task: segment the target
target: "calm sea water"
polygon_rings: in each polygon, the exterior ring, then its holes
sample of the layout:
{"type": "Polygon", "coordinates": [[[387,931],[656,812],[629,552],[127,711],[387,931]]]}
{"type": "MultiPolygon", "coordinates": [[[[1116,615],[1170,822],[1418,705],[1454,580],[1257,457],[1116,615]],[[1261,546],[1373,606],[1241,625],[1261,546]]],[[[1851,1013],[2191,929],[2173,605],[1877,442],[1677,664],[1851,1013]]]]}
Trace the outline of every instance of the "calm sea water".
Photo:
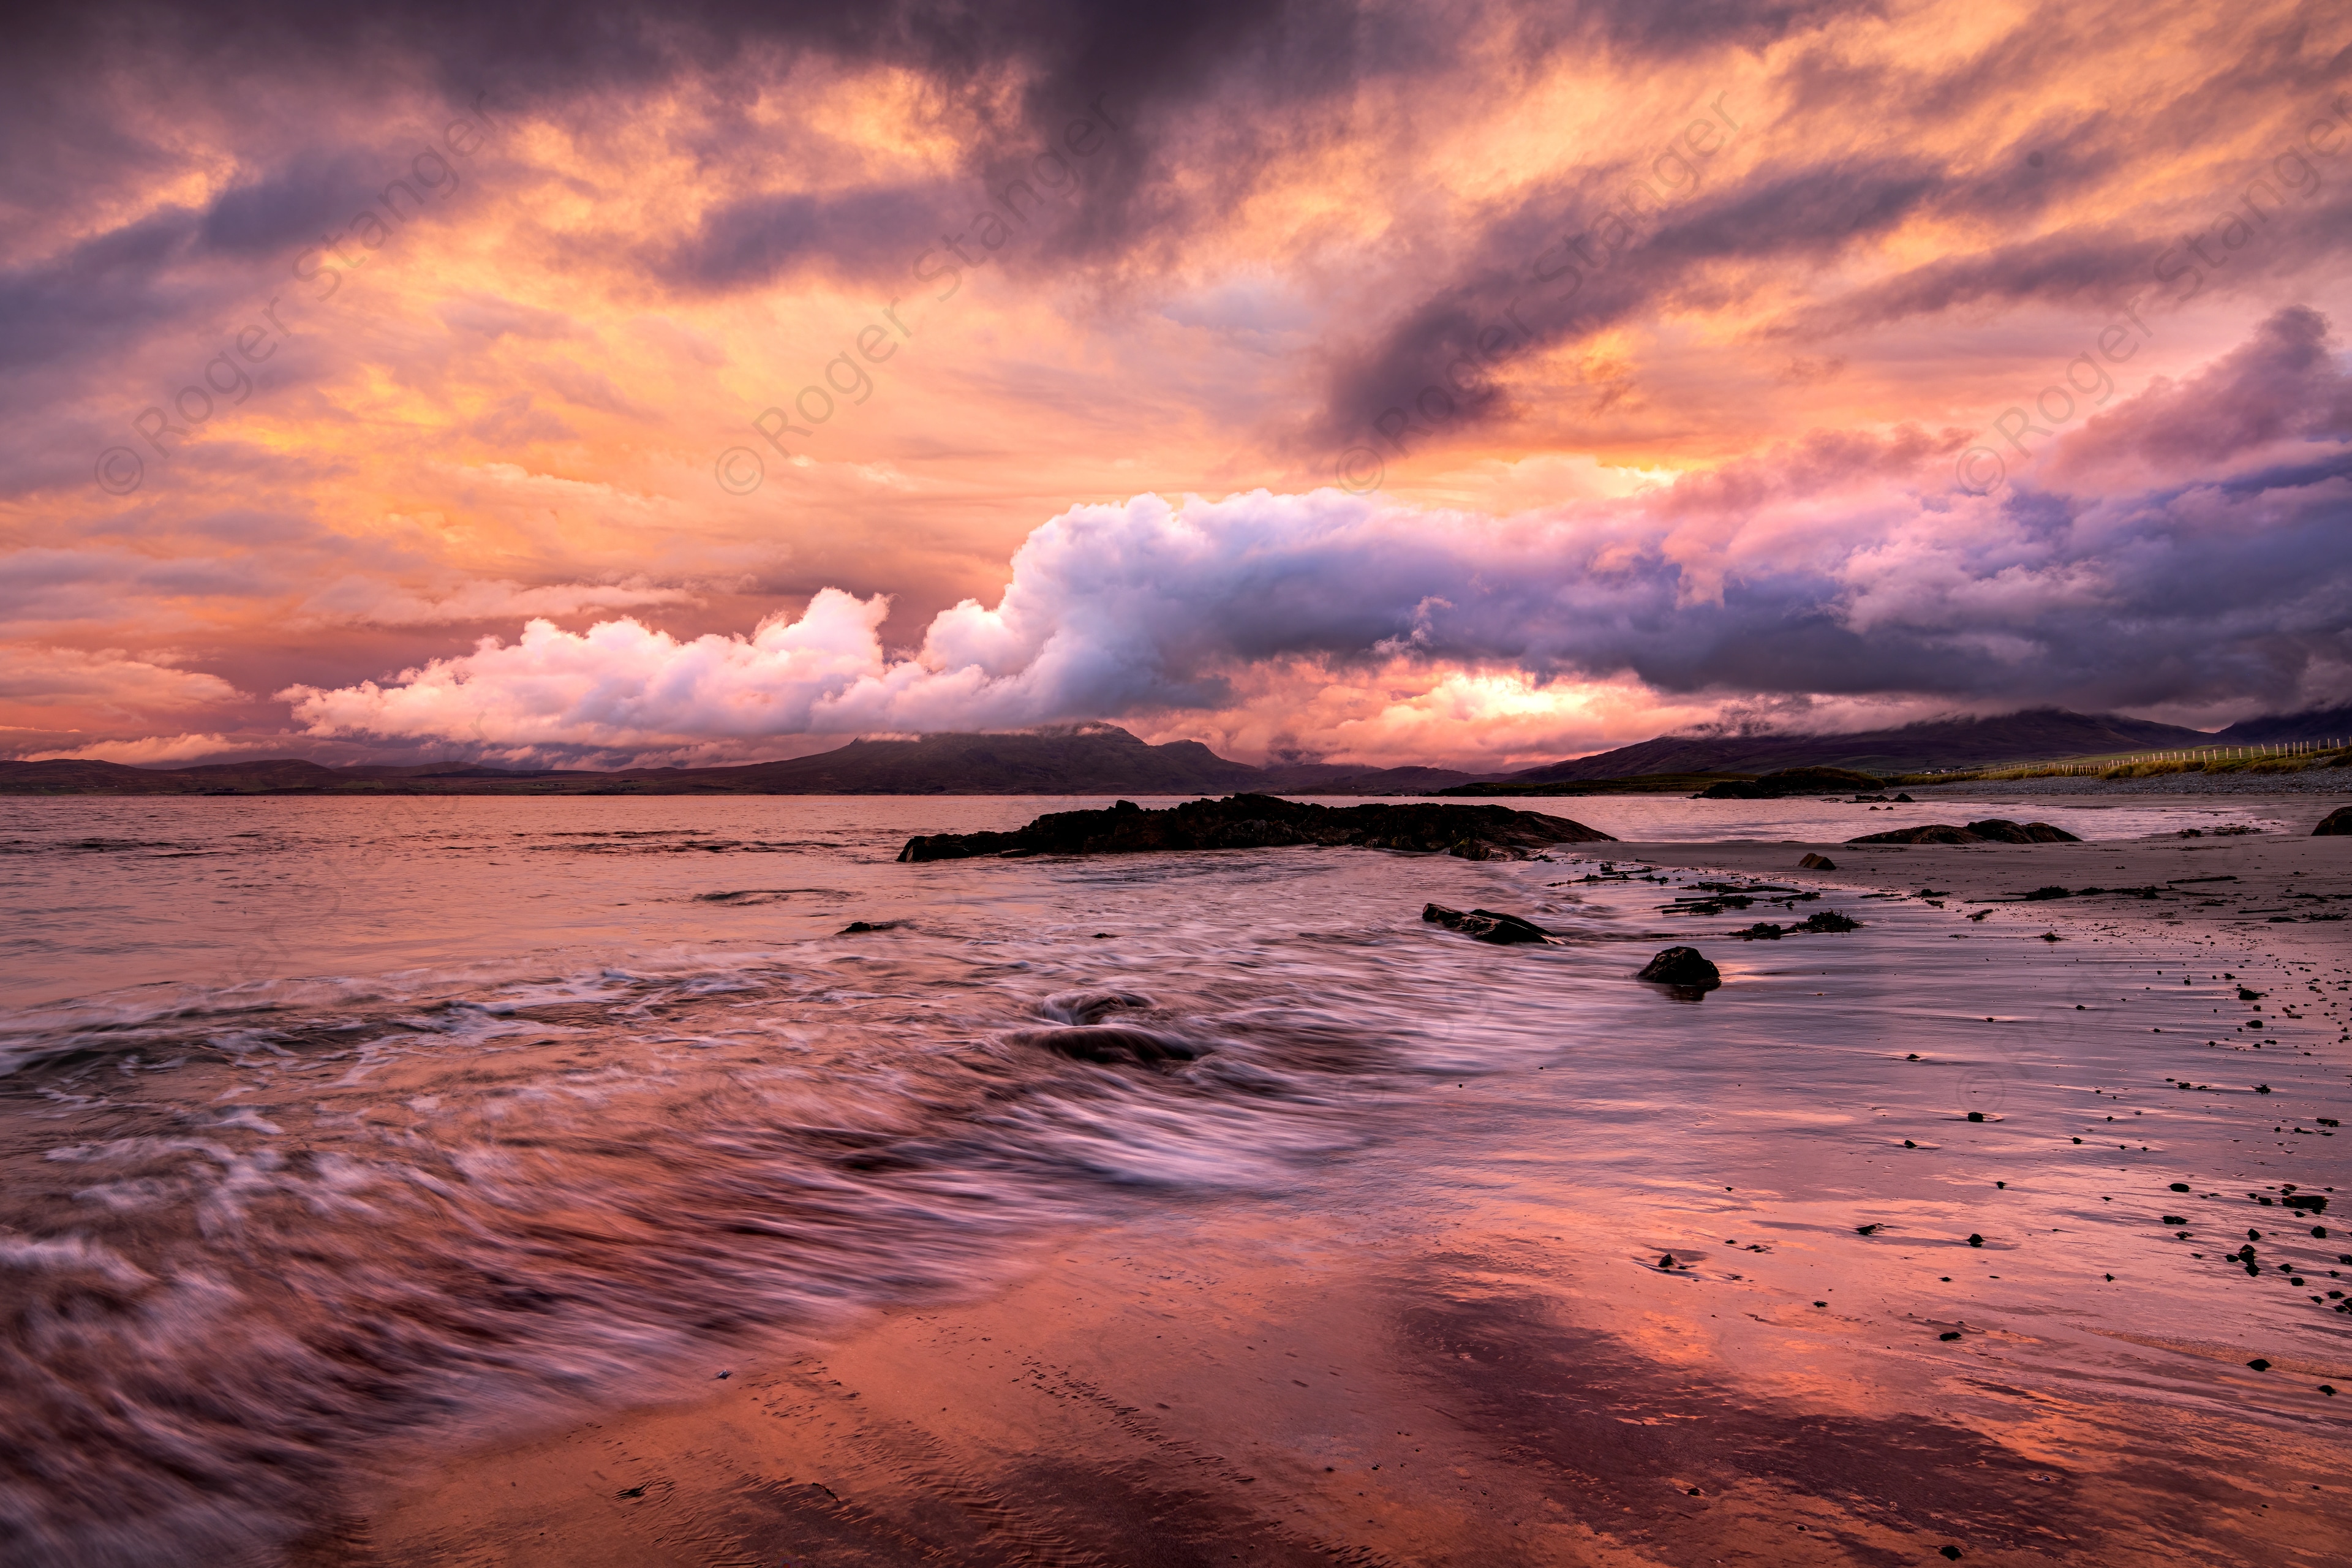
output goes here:
{"type": "MultiPolygon", "coordinates": [[[[291,799],[0,803],[0,1559],[71,1564],[263,1560],[349,1476],[395,1447],[699,1386],[730,1356],[899,1301],[986,1287],[1034,1237],[1155,1206],[1279,1193],[1358,1202],[1369,1179],[1406,1228],[1474,1188],[1515,1184],[1650,1250],[1665,1233],[1700,1261],[1724,1235],[1849,1234],[1855,1194],[1915,1226],[1981,1231],[1994,1172],[2007,1231],[2063,1231],[2087,1251],[2004,1257],[1998,1291],[2041,1321],[2065,1376],[2112,1376],[2158,1398],[2210,1398],[2195,1368],[2119,1363],[2116,1331],[2160,1337],[2182,1321],[2290,1339],[2327,1310],[2285,1283],[2175,1267],[2180,1245],[2156,1220],[2178,1172],[2206,1184],[2334,1183],[2339,1145],[2269,1130],[2346,1110],[2340,1075],[2285,1023],[2257,1061],[2218,955],[2081,940],[2055,945],[1918,899],[1823,898],[1867,923],[1855,933],[1740,944],[1724,931],[1752,917],[1672,915],[1666,879],[1591,880],[1604,857],[1500,865],[1347,849],[896,865],[910,833],[1014,826],[1040,811],[1107,802],[1024,799],[291,799]],[[1545,950],[1482,947],[1418,919],[1426,900],[1527,912],[1569,939],[1545,950]],[[1681,940],[1705,945],[1727,980],[1702,1003],[1677,1002],[1629,978],[1653,951],[1681,940]],[[1166,1059],[1074,1059],[1051,1031],[1108,1017],[1147,1032],[1166,1059]],[[2105,1302],[2084,1298],[2081,1259],[2093,1253],[2163,1286],[2105,1302]],[[2215,1087],[2192,1100],[2156,1092],[2176,1075],[2215,1087]],[[1902,1164],[1902,1140],[1949,1157],[1902,1164]]],[[[1741,805],[1619,797],[1539,804],[1627,837],[1841,837],[1911,819],[1812,802],[1741,805]]],[[[2199,802],[2044,814],[2088,838],[2212,825],[2217,808],[2199,802]]],[[[1769,1289],[1774,1263],[1752,1247],[1725,1256],[1769,1289]]],[[[2322,1243],[2297,1241],[2314,1278],[2336,1260],[2322,1243]]],[[[1830,1289],[1816,1258],[1787,1290],[1830,1289]]]]}

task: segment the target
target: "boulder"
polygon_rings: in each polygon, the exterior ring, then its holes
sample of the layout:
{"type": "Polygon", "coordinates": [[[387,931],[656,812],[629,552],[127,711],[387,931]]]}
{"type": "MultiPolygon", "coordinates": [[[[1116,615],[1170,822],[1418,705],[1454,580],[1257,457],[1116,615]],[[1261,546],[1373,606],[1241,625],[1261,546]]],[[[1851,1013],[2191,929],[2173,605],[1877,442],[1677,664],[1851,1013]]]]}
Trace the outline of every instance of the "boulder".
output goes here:
{"type": "Polygon", "coordinates": [[[1968,845],[1984,842],[1964,828],[1950,825],[1936,824],[1865,835],[1846,840],[1847,844],[1886,844],[1916,845],[1925,844],[1968,845]]]}
{"type": "Polygon", "coordinates": [[[1836,870],[1836,865],[1832,859],[1821,854],[1809,852],[1799,861],[1799,868],[1820,870],[1836,870]]]}
{"type": "Polygon", "coordinates": [[[1696,949],[1685,946],[1677,946],[1659,952],[1636,976],[1638,980],[1685,989],[1705,990],[1719,987],[1721,984],[1718,968],[1696,949]]]}
{"type": "Polygon", "coordinates": [[[2313,829],[2314,836],[2352,836],[2352,804],[2336,808],[2313,829]]]}
{"type": "Polygon", "coordinates": [[[2045,823],[2019,824],[2006,819],[1987,819],[1962,826],[1934,824],[1862,836],[1845,841],[1850,844],[1924,844],[1969,845],[1991,842],[2019,844],[2082,842],[2077,837],[2045,823]]]}
{"type": "Polygon", "coordinates": [[[2045,823],[2032,823],[2021,826],[2007,819],[1988,819],[1969,824],[1966,830],[1981,839],[2016,844],[2062,842],[2066,843],[2082,842],[2077,837],[2045,823]]]}

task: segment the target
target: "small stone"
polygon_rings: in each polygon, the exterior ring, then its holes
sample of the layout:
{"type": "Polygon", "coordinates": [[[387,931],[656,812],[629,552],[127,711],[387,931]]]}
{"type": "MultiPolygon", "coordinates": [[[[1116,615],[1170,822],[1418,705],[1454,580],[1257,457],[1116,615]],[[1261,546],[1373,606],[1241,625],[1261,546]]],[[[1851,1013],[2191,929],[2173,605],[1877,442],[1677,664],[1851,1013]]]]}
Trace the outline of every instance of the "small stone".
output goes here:
{"type": "Polygon", "coordinates": [[[1971,1122],[1982,1123],[1986,1119],[1984,1113],[1977,1110],[1971,1110],[1967,1113],[1967,1120],[1971,1122]]]}
{"type": "Polygon", "coordinates": [[[1962,1556],[1962,1552],[1958,1547],[1948,1544],[1938,1549],[1939,1554],[1950,1561],[1959,1561],[1962,1556]]]}
{"type": "Polygon", "coordinates": [[[1799,868],[1821,870],[1835,870],[1836,867],[1835,862],[1829,858],[1816,852],[1806,854],[1799,862],[1799,868]]]}
{"type": "Polygon", "coordinates": [[[2244,1363],[2253,1370],[2260,1372],[2265,1372],[2270,1369],[2271,1364],[2265,1358],[2256,1357],[2244,1363]]]}
{"type": "Polygon", "coordinates": [[[1956,1331],[1941,1332],[1938,1337],[1940,1342],[1954,1342],[1962,1339],[1961,1333],[1956,1331]]]}
{"type": "Polygon", "coordinates": [[[1875,1222],[1856,1227],[1856,1234],[1866,1237],[1875,1234],[1882,1226],[1882,1222],[1875,1222]]]}
{"type": "Polygon", "coordinates": [[[2176,1182],[2169,1184],[2169,1191],[2185,1193],[2191,1190],[2189,1184],[2176,1182]]]}
{"type": "Polygon", "coordinates": [[[1972,1233],[1968,1238],[1968,1245],[1973,1247],[1981,1247],[1984,1244],[1984,1238],[1979,1234],[1972,1233]]]}

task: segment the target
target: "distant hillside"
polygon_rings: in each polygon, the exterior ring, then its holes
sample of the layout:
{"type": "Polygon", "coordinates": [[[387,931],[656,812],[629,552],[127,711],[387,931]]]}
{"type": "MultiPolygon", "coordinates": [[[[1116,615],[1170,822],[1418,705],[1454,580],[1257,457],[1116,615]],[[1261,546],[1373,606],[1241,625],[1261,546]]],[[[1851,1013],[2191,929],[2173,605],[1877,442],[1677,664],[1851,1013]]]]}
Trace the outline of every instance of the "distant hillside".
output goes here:
{"type": "Polygon", "coordinates": [[[1093,724],[1021,733],[931,735],[906,741],[856,741],[814,756],[729,767],[523,771],[459,762],[331,768],[302,760],[275,759],[162,770],[87,760],[0,763],[0,795],[560,794],[1221,795],[1239,792],[1370,796],[1444,793],[1522,794],[1546,786],[1639,779],[1649,788],[1678,788],[1692,775],[1754,775],[1793,767],[1831,766],[1879,774],[2201,745],[2261,744],[2352,737],[2352,706],[2250,720],[2212,734],[2148,721],[2045,709],[1992,718],[1943,720],[1856,734],[1666,738],[1507,774],[1475,774],[1425,766],[1365,770],[1345,763],[1294,763],[1263,769],[1220,756],[1197,741],[1150,745],[1117,725],[1093,724]]]}
{"type": "Polygon", "coordinates": [[[1511,784],[1567,782],[1655,774],[1720,773],[1756,774],[1800,766],[1832,766],[1880,774],[2168,747],[2223,743],[2206,732],[2148,721],[2044,709],[1990,718],[1931,721],[1888,730],[1838,735],[1669,737],[1507,775],[1511,784]]]}
{"type": "Polygon", "coordinates": [[[1036,733],[935,735],[905,741],[856,741],[831,752],[787,761],[715,768],[523,772],[462,763],[329,768],[306,761],[271,760],[176,769],[148,769],[100,762],[0,763],[0,794],[1057,794],[1213,795],[1268,788],[1266,771],[1220,757],[1196,741],[1150,745],[1116,726],[1091,725],[1036,733]]]}
{"type": "Polygon", "coordinates": [[[2271,744],[2293,742],[2340,741],[2352,739],[2352,705],[2281,716],[2267,716],[2242,721],[2210,735],[2201,743],[2210,745],[2271,744]]]}

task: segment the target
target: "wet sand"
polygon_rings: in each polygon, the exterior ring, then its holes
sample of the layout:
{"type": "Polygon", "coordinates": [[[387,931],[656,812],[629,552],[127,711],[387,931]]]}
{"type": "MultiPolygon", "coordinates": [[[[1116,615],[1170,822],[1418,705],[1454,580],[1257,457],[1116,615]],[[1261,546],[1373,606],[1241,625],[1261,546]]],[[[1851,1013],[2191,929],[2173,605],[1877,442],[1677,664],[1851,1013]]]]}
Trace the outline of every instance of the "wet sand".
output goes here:
{"type": "MultiPolygon", "coordinates": [[[[2072,1331],[2111,1348],[2096,1376],[2063,1352],[2061,1324],[2015,1308],[1992,1281],[2076,1262],[2015,1249],[1996,1257],[1940,1237],[1874,1251],[1853,1239],[1850,1205],[1735,1195],[1644,1207],[1528,1160],[1522,1168],[1463,1173],[1446,1206],[1388,1210],[1375,1170],[1351,1194],[1187,1201],[1037,1245],[1015,1281],[980,1299],[888,1311],[824,1345],[703,1370],[707,1396],[618,1413],[411,1468],[295,1552],[309,1564],[1066,1563],[1916,1563],[1953,1546],[1969,1562],[2325,1563],[2352,1555],[2352,1324],[2323,1313],[2252,1370],[2243,1338],[2184,1296],[2072,1331]]],[[[2277,802],[2297,834],[2059,846],[1623,845],[1620,861],[1773,876],[1834,895],[1945,889],[1947,909],[1990,911],[1951,933],[2000,953],[2056,937],[2264,976],[2266,1026],[2196,1044],[2217,1063],[2341,1091],[2347,1068],[2347,925],[2309,917],[2352,910],[2352,840],[2302,837],[2326,803],[2277,802]],[[2015,902],[2034,887],[2169,889],[2167,892],[2015,902]],[[1807,847],[1833,856],[1835,873],[1794,872],[1807,847]]],[[[2334,1187],[2352,1146],[2279,1128],[2305,1187],[2334,1187]]],[[[2019,1147],[1999,1197],[2058,1176],[2059,1155],[2019,1147]]],[[[1856,828],[2028,812],[1943,801],[1856,828]]],[[[1465,1084],[1465,1117],[1521,1089],[1465,1084]]],[[[2098,1093],[2162,1111],[2139,1085],[2098,1093]]]]}

